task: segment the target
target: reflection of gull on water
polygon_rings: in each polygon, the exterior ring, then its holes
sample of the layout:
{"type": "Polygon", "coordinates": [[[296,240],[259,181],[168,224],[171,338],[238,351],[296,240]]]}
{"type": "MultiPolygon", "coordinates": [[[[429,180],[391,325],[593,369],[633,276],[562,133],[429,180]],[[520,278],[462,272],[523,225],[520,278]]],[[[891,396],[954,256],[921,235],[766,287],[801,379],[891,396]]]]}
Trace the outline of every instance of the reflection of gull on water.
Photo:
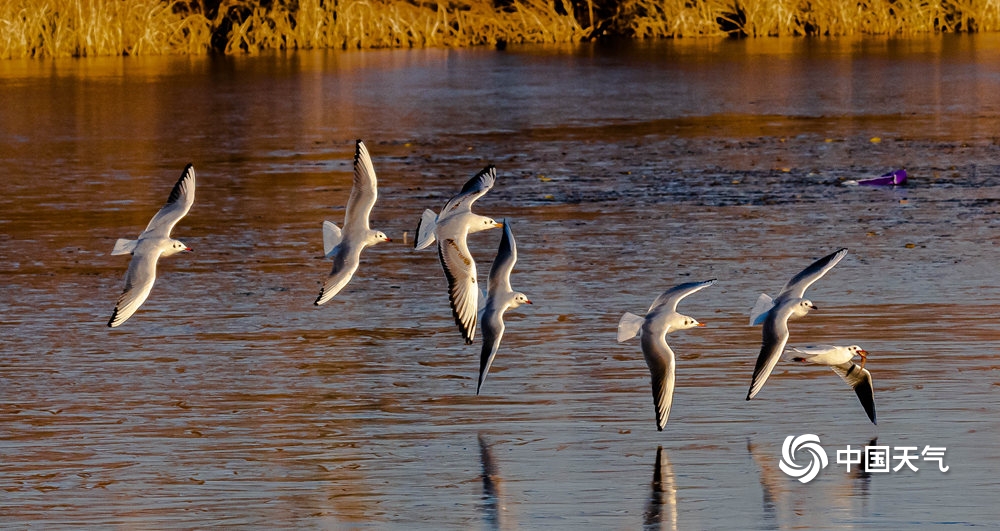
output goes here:
{"type": "Polygon", "coordinates": [[[782,472],[777,465],[780,454],[780,448],[775,448],[775,454],[763,453],[748,437],[747,442],[747,450],[753,461],[760,470],[760,484],[762,488],[762,505],[764,520],[774,525],[785,525],[790,522],[793,514],[788,505],[787,495],[793,480],[782,472]]]}
{"type": "Polygon", "coordinates": [[[657,430],[662,431],[669,417],[675,380],[675,355],[666,342],[666,334],[675,330],[682,330],[704,325],[693,318],[676,312],[677,304],[687,296],[713,284],[717,281],[713,279],[708,281],[684,283],[669,289],[654,300],[645,317],[626,312],[621,318],[618,327],[618,341],[622,342],[640,334],[641,347],[651,376],[652,391],[656,413],[657,430]]]}
{"type": "Polygon", "coordinates": [[[672,531],[677,531],[677,503],[676,498],[677,490],[673,470],[668,458],[661,447],[657,448],[650,494],[644,513],[643,529],[649,531],[668,529],[672,531]],[[664,515],[664,506],[666,506],[666,515],[664,515]]]}
{"type": "Polygon", "coordinates": [[[874,394],[871,374],[864,366],[868,353],[857,345],[846,346],[818,345],[814,346],[791,347],[785,351],[784,355],[786,359],[829,366],[847,383],[853,388],[867,415],[873,424],[877,424],[875,408],[874,394]],[[861,357],[861,365],[854,364],[852,360],[856,355],[861,357]]]}
{"type": "Polygon", "coordinates": [[[760,296],[752,311],[750,325],[763,324],[761,348],[755,366],[750,387],[746,399],[751,400],[761,389],[779,360],[789,337],[788,319],[804,317],[808,312],[817,307],[809,300],[804,298],[805,290],[822,277],[846,255],[848,249],[841,249],[818,260],[792,278],[774,300],[764,293],[760,296]]]}
{"type": "MultiPolygon", "coordinates": [[[[830,463],[817,478],[804,486],[796,480],[782,472],[777,464],[781,457],[781,445],[754,444],[748,437],[747,450],[760,472],[760,483],[763,492],[762,503],[763,517],[769,527],[782,528],[794,527],[810,529],[838,527],[835,523],[847,518],[866,516],[868,504],[870,480],[871,474],[864,472],[863,465],[851,465],[851,474],[845,474],[845,464],[836,464],[837,450],[844,450],[846,446],[836,446],[824,443],[825,450],[829,453],[830,463]]],[[[861,451],[861,459],[864,459],[863,446],[850,445],[852,450],[857,449],[861,451]]],[[[873,438],[867,445],[875,445],[877,440],[873,438]]]]}
{"type": "Polygon", "coordinates": [[[501,482],[496,464],[493,459],[489,443],[485,439],[481,433],[478,437],[482,470],[481,474],[483,490],[483,519],[487,529],[496,530],[503,529],[501,482]]]}
{"type": "MultiPolygon", "coordinates": [[[[852,471],[853,482],[851,495],[856,499],[860,500],[863,508],[867,509],[867,503],[870,495],[871,473],[866,471],[863,463],[857,467],[852,467],[852,471]]],[[[876,446],[878,438],[874,436],[867,444],[867,446],[876,446]]],[[[865,458],[862,447],[862,460],[865,458]]]]}
{"type": "Polygon", "coordinates": [[[117,239],[111,255],[131,254],[132,258],[126,273],[124,290],[118,299],[108,324],[109,327],[117,327],[129,319],[148,297],[155,282],[157,261],[161,256],[165,257],[184,251],[192,251],[184,243],[170,237],[170,232],[177,222],[187,214],[193,204],[195,195],[195,172],[191,163],[184,168],[181,176],[174,186],[166,203],[150,221],[137,240],[117,239]]]}

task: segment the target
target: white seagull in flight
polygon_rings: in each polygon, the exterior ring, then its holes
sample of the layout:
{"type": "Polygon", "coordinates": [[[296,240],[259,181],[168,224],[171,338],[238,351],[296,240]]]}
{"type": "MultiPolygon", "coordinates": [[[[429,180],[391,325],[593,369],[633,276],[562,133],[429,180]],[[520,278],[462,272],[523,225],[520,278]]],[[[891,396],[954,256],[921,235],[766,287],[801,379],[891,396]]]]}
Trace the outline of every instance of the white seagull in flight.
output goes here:
{"type": "Polygon", "coordinates": [[[366,247],[391,240],[383,232],[370,229],[369,217],[377,198],[377,184],[376,175],[367,148],[361,140],[357,140],[354,161],[354,174],[352,190],[347,205],[343,230],[328,220],[323,222],[323,234],[324,252],[327,258],[333,258],[333,267],[314,303],[317,307],[330,300],[347,285],[359,267],[360,254],[366,247]]]}
{"type": "Polygon", "coordinates": [[[844,346],[822,345],[791,347],[784,352],[784,358],[791,360],[829,366],[835,372],[847,383],[851,386],[865,410],[868,417],[873,424],[877,424],[876,419],[874,393],[871,373],[863,367],[869,353],[857,345],[844,346]],[[855,356],[860,356],[861,364],[856,364],[852,361],[855,356]]]}
{"type": "Polygon", "coordinates": [[[449,298],[454,319],[465,339],[466,344],[472,344],[477,323],[478,301],[479,292],[476,265],[467,245],[467,235],[471,233],[503,226],[491,218],[472,213],[471,208],[474,202],[485,194],[494,186],[497,171],[493,165],[489,165],[468,181],[460,192],[449,200],[439,214],[435,215],[431,210],[425,210],[417,228],[416,249],[422,249],[437,241],[439,258],[449,283],[449,298]]]}
{"type": "Polygon", "coordinates": [[[654,300],[645,317],[626,312],[619,321],[617,342],[623,342],[639,334],[641,345],[645,360],[650,371],[657,426],[658,431],[662,431],[669,416],[675,380],[675,355],[666,342],[666,333],[705,325],[691,317],[678,313],[676,309],[679,302],[689,295],[716,283],[716,278],[708,281],[684,283],[667,290],[654,300]]]}
{"type": "Polygon", "coordinates": [[[498,350],[501,339],[505,330],[503,315],[509,309],[532,303],[524,293],[512,291],[510,275],[517,259],[516,246],[509,223],[503,221],[504,229],[497,255],[491,267],[487,285],[487,299],[481,315],[483,342],[480,360],[479,380],[477,386],[477,396],[481,389],[498,350]]]}
{"type": "Polygon", "coordinates": [[[818,260],[791,279],[774,300],[765,294],[760,295],[751,315],[750,325],[763,324],[762,335],[762,345],[756,363],[746,400],[751,400],[760,390],[780,358],[789,337],[787,321],[792,318],[800,318],[816,307],[810,300],[803,298],[807,288],[822,277],[840,261],[848,251],[845,247],[818,260]]]}
{"type": "Polygon", "coordinates": [[[193,204],[195,195],[195,172],[192,164],[188,164],[184,169],[181,176],[173,188],[166,203],[152,219],[137,240],[117,239],[111,255],[131,254],[132,256],[126,275],[124,289],[117,302],[108,324],[109,327],[118,327],[128,319],[143,303],[150,293],[156,278],[156,263],[161,256],[170,256],[179,252],[193,250],[182,242],[170,237],[170,232],[177,222],[186,215],[193,204]]]}

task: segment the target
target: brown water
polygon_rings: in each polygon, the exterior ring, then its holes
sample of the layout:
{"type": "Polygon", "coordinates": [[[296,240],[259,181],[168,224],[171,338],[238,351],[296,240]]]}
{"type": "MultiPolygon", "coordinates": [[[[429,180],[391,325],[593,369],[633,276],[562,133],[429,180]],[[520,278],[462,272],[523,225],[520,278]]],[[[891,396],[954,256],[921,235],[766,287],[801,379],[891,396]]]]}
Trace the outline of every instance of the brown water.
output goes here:
{"type": "MultiPolygon", "coordinates": [[[[264,528],[660,529],[881,528],[993,525],[1000,516],[994,501],[1000,484],[997,250],[1000,203],[1000,36],[986,35],[905,40],[681,41],[629,46],[305,53],[251,58],[142,58],[0,63],[0,335],[0,514],[6,526],[145,528],[227,525],[264,528]],[[445,281],[434,251],[413,252],[409,240],[423,208],[437,208],[486,162],[499,166],[498,184],[476,209],[511,222],[521,252],[512,282],[536,303],[508,313],[506,336],[482,396],[475,396],[479,344],[464,346],[448,311],[445,281]],[[875,431],[850,390],[828,369],[783,363],[754,402],[744,401],[761,335],[745,321],[759,292],[773,293],[812,260],[841,247],[851,254],[808,292],[820,309],[792,326],[792,343],[859,343],[870,351],[880,425],[875,431]],[[157,285],[145,305],[119,330],[106,327],[128,260],[108,255],[116,238],[139,234],[189,160],[199,172],[196,204],[173,233],[196,251],[162,260],[157,285]],[[678,283],[710,278],[719,283],[685,300],[680,308],[709,326],[669,336],[678,357],[674,407],[665,432],[655,431],[647,373],[637,342],[615,343],[616,322],[624,311],[642,312],[658,293],[678,283]],[[354,138],[367,140],[381,184],[372,224],[395,239],[365,252],[361,270],[346,290],[322,308],[311,306],[330,265],[321,258],[321,220],[343,221],[354,138]],[[947,473],[918,460],[919,472],[856,474],[835,463],[836,450],[876,439],[881,446],[946,446],[947,473]],[[816,480],[803,486],[777,468],[785,436],[817,433],[832,461],[816,480]],[[898,189],[846,188],[840,181],[875,176],[901,166],[910,171],[910,184],[898,189]]],[[[471,245],[484,276],[500,238],[497,231],[475,235],[471,245]]]]}

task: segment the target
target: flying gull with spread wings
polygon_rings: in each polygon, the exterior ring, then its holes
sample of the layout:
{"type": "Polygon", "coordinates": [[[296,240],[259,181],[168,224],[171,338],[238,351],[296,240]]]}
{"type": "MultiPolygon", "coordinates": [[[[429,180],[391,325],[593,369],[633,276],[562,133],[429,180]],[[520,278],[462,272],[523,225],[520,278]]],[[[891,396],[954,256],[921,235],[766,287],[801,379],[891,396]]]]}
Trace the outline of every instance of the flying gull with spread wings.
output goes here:
{"type": "Polygon", "coordinates": [[[705,325],[690,317],[676,312],[678,303],[686,297],[715,283],[716,278],[708,281],[684,283],[667,290],[655,299],[644,317],[626,312],[619,321],[617,342],[623,342],[639,334],[643,355],[650,371],[652,391],[656,415],[657,430],[662,431],[666,425],[671,406],[675,381],[675,355],[666,341],[666,334],[673,331],[688,329],[705,325]]]}
{"type": "Polygon", "coordinates": [[[449,200],[438,215],[429,209],[425,211],[417,227],[416,249],[426,248],[437,240],[439,258],[448,281],[449,298],[454,319],[467,344],[472,344],[477,324],[479,291],[476,265],[467,245],[467,234],[503,226],[491,218],[471,212],[472,205],[493,187],[496,177],[496,167],[488,165],[468,181],[460,192],[449,200]]]}
{"type": "Polygon", "coordinates": [[[166,203],[151,220],[137,240],[118,239],[113,248],[111,255],[131,254],[132,258],[126,273],[124,289],[117,301],[111,317],[108,322],[108,327],[118,327],[131,317],[149,296],[156,278],[156,266],[159,258],[186,251],[190,252],[192,249],[180,241],[170,237],[171,231],[178,221],[186,215],[193,204],[195,196],[195,171],[192,164],[188,164],[184,169],[181,176],[174,186],[166,203]]]}
{"type": "Polygon", "coordinates": [[[364,142],[357,139],[354,160],[354,175],[351,193],[347,204],[343,229],[328,221],[323,221],[323,239],[325,256],[333,259],[333,266],[314,304],[318,306],[330,300],[348,284],[359,267],[361,253],[366,247],[391,240],[384,233],[370,228],[369,217],[377,198],[377,180],[370,156],[364,142]]]}
{"type": "Polygon", "coordinates": [[[483,342],[480,360],[480,367],[477,391],[478,395],[496,356],[505,328],[503,316],[508,309],[516,308],[523,304],[533,304],[524,293],[512,291],[510,276],[517,259],[516,245],[509,223],[505,220],[503,224],[503,233],[497,255],[491,267],[487,283],[487,299],[481,315],[483,342]]]}
{"type": "Polygon", "coordinates": [[[788,320],[805,316],[809,311],[817,308],[814,303],[804,297],[805,291],[835,266],[849,252],[845,247],[818,260],[792,278],[773,300],[766,293],[760,296],[752,311],[750,321],[751,325],[763,324],[762,335],[762,345],[756,363],[746,400],[751,400],[761,389],[780,358],[789,337],[788,320]]]}
{"type": "Polygon", "coordinates": [[[790,360],[810,363],[828,366],[844,380],[854,390],[868,417],[873,424],[877,424],[876,419],[874,393],[871,373],[864,366],[869,353],[857,345],[844,346],[822,345],[815,346],[791,347],[785,350],[783,357],[790,360]],[[853,363],[854,356],[859,356],[861,360],[861,365],[853,363]]]}

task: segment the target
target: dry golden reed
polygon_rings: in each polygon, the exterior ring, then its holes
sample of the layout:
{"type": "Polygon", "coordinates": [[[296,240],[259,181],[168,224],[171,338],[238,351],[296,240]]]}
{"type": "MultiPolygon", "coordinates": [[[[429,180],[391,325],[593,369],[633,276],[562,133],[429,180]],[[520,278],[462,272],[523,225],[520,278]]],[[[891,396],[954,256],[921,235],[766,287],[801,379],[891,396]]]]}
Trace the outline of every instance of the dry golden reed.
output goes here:
{"type": "Polygon", "coordinates": [[[587,33],[570,14],[559,14],[550,3],[540,0],[514,1],[506,10],[498,11],[490,3],[481,1],[462,5],[441,3],[416,5],[408,2],[377,0],[341,0],[333,10],[328,2],[323,4],[318,0],[300,0],[294,13],[281,6],[269,10],[254,8],[251,14],[230,36],[226,52],[303,48],[366,48],[491,45],[501,42],[572,42],[582,40],[587,33]]]}
{"type": "Polygon", "coordinates": [[[506,43],[574,42],[610,34],[639,39],[688,37],[830,35],[902,35],[939,32],[1000,31],[1000,0],[597,0],[512,0],[496,8],[492,0],[273,0],[266,9],[254,0],[224,0],[210,20],[201,10],[202,0],[0,0],[0,58],[157,54],[176,53],[191,54],[206,53],[214,47],[223,53],[252,53],[275,49],[358,48],[495,45],[506,43]]]}
{"type": "Polygon", "coordinates": [[[1000,31],[1000,0],[623,0],[618,14],[612,24],[621,35],[642,38],[687,37],[734,35],[755,37],[817,35],[834,36],[857,35],[908,35],[939,32],[1000,31]]]}
{"type": "Polygon", "coordinates": [[[205,52],[210,33],[208,22],[202,15],[190,14],[185,17],[175,12],[175,3],[158,0],[5,0],[0,3],[0,58],[117,55],[205,52]]]}

